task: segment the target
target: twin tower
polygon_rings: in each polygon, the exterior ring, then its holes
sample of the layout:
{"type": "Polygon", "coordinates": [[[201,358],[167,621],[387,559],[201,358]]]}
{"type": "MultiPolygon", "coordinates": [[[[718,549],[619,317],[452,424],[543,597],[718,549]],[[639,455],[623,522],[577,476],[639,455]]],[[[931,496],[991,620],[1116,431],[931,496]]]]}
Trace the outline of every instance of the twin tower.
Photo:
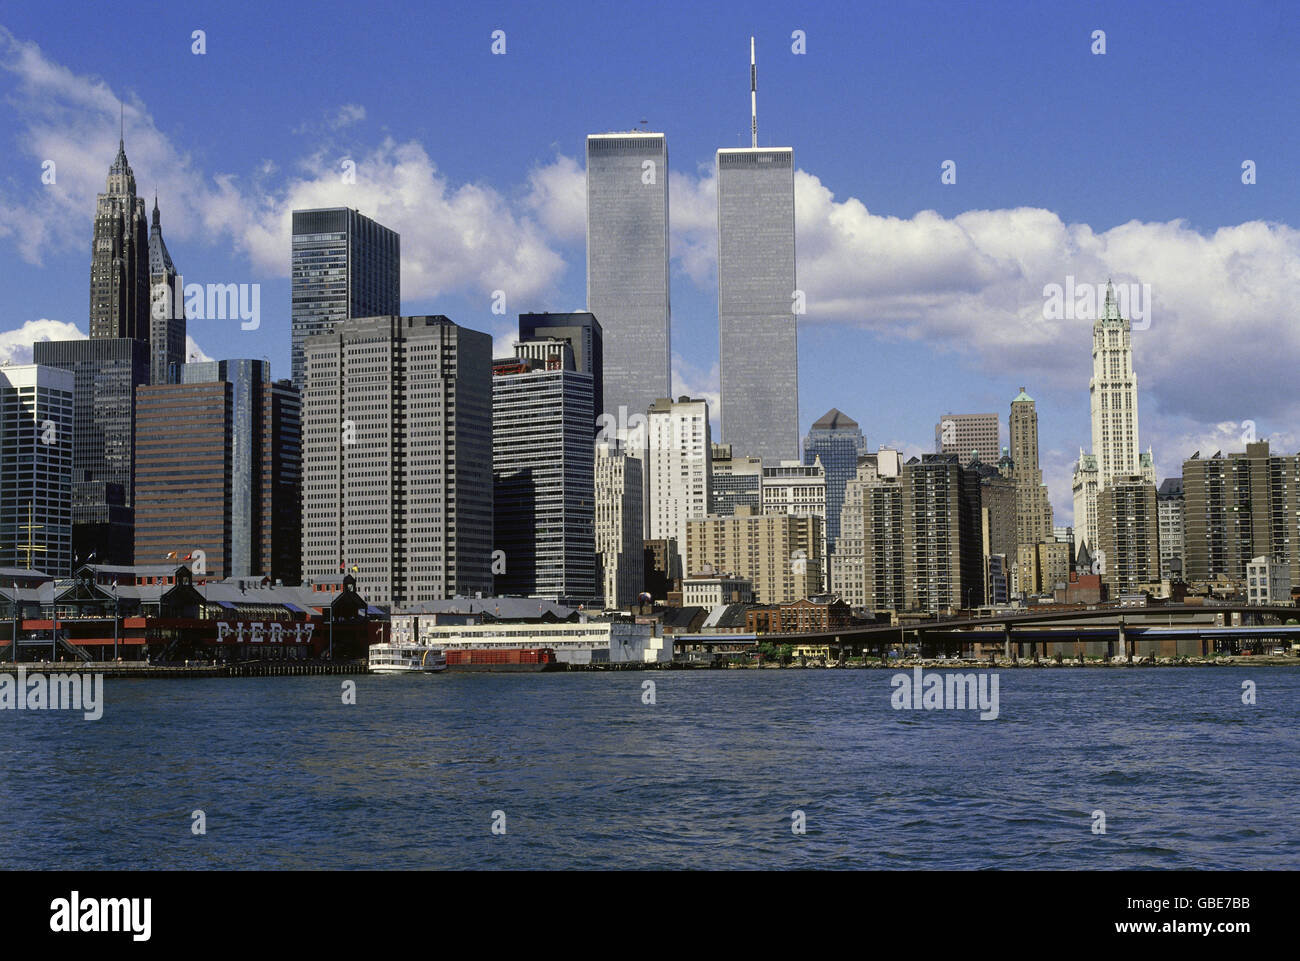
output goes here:
{"type": "MultiPolygon", "coordinates": [[[[738,453],[772,462],[799,457],[797,324],[805,303],[796,281],[793,148],[757,146],[756,119],[752,147],[717,150],[718,268],[718,307],[722,439],[738,453]]],[[[597,317],[604,331],[605,408],[620,424],[645,411],[656,399],[672,397],[670,321],[668,154],[665,134],[635,131],[590,135],[587,140],[587,309],[597,317]]],[[[751,45],[751,94],[755,92],[751,45]]]]}

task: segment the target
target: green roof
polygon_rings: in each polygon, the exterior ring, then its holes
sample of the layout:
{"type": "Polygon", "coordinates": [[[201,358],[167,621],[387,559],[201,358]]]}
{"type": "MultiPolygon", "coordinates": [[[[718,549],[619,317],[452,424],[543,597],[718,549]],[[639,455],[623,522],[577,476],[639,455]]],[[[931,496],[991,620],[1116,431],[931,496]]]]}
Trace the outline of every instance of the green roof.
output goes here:
{"type": "Polygon", "coordinates": [[[1023,402],[1028,402],[1032,403],[1033,399],[1026,393],[1024,388],[1022,387],[1018,395],[1013,399],[1012,403],[1023,402]]]}

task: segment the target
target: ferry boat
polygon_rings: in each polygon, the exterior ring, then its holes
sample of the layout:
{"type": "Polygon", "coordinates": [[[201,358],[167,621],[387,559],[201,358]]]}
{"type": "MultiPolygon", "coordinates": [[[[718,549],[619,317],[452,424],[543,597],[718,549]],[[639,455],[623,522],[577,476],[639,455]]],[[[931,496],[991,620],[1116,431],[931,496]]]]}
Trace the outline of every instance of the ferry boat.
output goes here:
{"type": "Polygon", "coordinates": [[[393,642],[372,645],[369,649],[369,671],[376,674],[417,673],[433,673],[447,670],[447,660],[442,650],[425,644],[393,642]]]}

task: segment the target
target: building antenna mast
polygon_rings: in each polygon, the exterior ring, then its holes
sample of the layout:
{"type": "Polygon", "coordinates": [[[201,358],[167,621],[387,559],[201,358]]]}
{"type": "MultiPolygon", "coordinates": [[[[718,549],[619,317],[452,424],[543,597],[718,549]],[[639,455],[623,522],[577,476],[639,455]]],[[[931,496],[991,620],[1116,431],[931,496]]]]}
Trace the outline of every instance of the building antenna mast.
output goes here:
{"type": "Polygon", "coordinates": [[[755,50],[755,38],[751,35],[751,146],[756,149],[758,145],[757,138],[756,95],[756,73],[755,50]]]}

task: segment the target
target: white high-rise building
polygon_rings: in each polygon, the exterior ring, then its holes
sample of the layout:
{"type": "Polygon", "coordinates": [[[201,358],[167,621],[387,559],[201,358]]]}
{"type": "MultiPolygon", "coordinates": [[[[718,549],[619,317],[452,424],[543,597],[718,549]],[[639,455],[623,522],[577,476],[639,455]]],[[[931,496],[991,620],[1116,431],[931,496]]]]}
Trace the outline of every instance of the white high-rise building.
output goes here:
{"type": "Polygon", "coordinates": [[[607,608],[627,608],[633,604],[644,587],[643,487],[642,460],[616,444],[598,443],[595,450],[595,538],[597,590],[603,594],[607,608]]]}
{"type": "Polygon", "coordinates": [[[1141,476],[1145,482],[1155,485],[1155,472],[1151,453],[1140,451],[1139,435],[1137,378],[1134,372],[1130,320],[1121,317],[1113,286],[1108,282],[1103,308],[1093,327],[1093,373],[1090,383],[1090,404],[1092,443],[1091,458],[1081,452],[1074,478],[1076,545],[1087,544],[1091,552],[1096,546],[1098,535],[1096,498],[1118,477],[1141,476]]]}
{"type": "Polygon", "coordinates": [[[397,606],[492,591],[493,477],[492,339],[490,335],[458,326],[444,316],[347,318],[327,332],[307,338],[304,343],[302,569],[304,579],[354,574],[358,592],[374,604],[397,606]]]}
{"type": "Polygon", "coordinates": [[[711,480],[711,434],[707,401],[683,396],[676,401],[665,398],[657,399],[648,411],[646,460],[649,496],[648,539],[676,538],[680,557],[685,553],[687,521],[706,517],[709,513],[711,480]]]}
{"type": "Polygon", "coordinates": [[[70,371],[33,364],[0,367],[0,447],[5,455],[0,460],[0,567],[35,569],[60,578],[72,574],[72,474],[74,374],[70,371]]]}

